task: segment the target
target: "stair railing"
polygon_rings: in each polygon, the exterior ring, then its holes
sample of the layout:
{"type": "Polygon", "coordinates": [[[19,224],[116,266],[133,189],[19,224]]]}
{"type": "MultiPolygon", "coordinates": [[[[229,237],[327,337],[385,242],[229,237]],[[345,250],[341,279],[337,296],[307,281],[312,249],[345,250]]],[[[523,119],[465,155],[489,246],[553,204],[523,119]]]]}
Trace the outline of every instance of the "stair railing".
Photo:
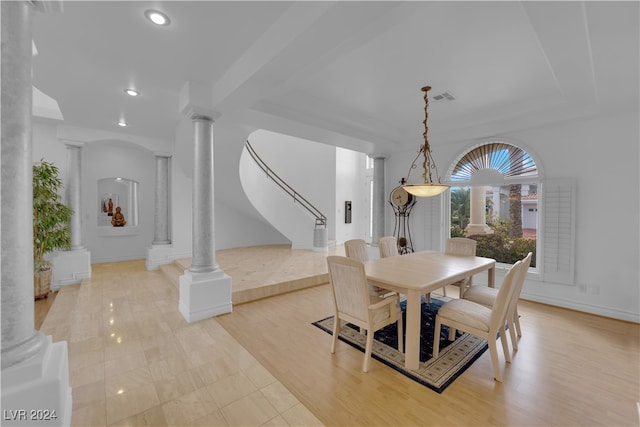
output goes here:
{"type": "Polygon", "coordinates": [[[270,179],[290,196],[293,198],[294,204],[298,204],[308,212],[311,216],[315,218],[315,226],[322,226],[326,227],[327,218],[313,205],[276,174],[259,156],[255,151],[247,139],[245,146],[250,155],[256,163],[266,175],[268,179],[270,179]]]}

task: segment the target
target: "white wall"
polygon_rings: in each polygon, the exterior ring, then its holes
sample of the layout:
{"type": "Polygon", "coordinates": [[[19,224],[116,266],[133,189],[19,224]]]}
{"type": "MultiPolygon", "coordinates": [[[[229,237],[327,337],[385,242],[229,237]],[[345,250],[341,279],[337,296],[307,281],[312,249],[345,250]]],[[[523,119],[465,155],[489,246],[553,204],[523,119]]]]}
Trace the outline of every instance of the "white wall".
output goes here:
{"type": "MultiPolygon", "coordinates": [[[[135,145],[118,141],[106,141],[86,144],[82,150],[82,199],[83,219],[82,224],[83,244],[91,252],[91,263],[109,262],[125,260],[144,259],[146,249],[153,240],[155,196],[155,158],[152,152],[135,145]],[[99,203],[102,196],[98,191],[98,181],[105,178],[115,178],[120,177],[138,182],[138,226],[132,226],[129,208],[124,210],[127,225],[119,229],[109,226],[98,227],[99,203]]],[[[126,195],[120,194],[120,200],[126,208],[126,195]]]]}
{"type": "MultiPolygon", "coordinates": [[[[535,274],[528,277],[523,293],[524,298],[636,322],[640,321],[640,277],[638,263],[640,256],[639,244],[640,226],[639,212],[640,198],[638,190],[639,174],[638,170],[639,148],[639,119],[637,114],[623,114],[618,116],[571,122],[494,137],[490,139],[515,143],[536,156],[544,167],[544,179],[571,178],[577,181],[576,256],[576,282],[574,286],[562,285],[537,281],[535,274]]],[[[441,172],[446,170],[459,154],[476,143],[480,140],[434,145],[434,156],[441,172]]],[[[391,181],[405,172],[414,155],[413,150],[395,154],[388,160],[387,191],[396,185],[391,181]]],[[[418,213],[411,222],[414,245],[424,234],[424,228],[420,222],[422,215],[418,213]]],[[[414,215],[425,203],[419,200],[414,215]]]]}
{"type": "Polygon", "coordinates": [[[48,162],[54,164],[59,168],[61,178],[65,183],[67,166],[66,148],[64,144],[58,140],[56,133],[56,124],[35,120],[32,123],[33,159],[35,163],[43,159],[48,162]]]}
{"type": "Polygon", "coordinates": [[[254,149],[263,161],[281,178],[319,210],[327,217],[327,230],[329,239],[335,239],[336,224],[339,220],[336,216],[336,207],[334,193],[336,178],[335,147],[311,141],[272,132],[262,130],[252,133],[248,138],[254,149]]]}
{"type": "Polygon", "coordinates": [[[336,231],[335,240],[339,244],[351,239],[364,239],[367,225],[365,220],[366,210],[368,207],[366,202],[365,171],[366,154],[365,154],[342,148],[337,148],[335,156],[336,174],[335,196],[336,214],[336,231]],[[352,201],[352,221],[350,224],[346,223],[344,217],[345,201],[352,201]]]}
{"type": "Polygon", "coordinates": [[[268,222],[278,230],[290,241],[292,249],[314,249],[315,217],[294,200],[292,196],[277,185],[273,180],[268,178],[262,168],[257,164],[246,149],[241,156],[240,167],[240,174],[243,190],[254,206],[268,222]]]}

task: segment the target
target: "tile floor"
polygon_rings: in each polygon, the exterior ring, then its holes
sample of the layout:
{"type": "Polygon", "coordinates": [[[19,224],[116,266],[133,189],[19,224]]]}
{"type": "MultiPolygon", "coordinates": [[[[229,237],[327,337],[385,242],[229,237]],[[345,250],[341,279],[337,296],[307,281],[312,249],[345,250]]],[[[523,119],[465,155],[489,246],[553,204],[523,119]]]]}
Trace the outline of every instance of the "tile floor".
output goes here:
{"type": "Polygon", "coordinates": [[[68,341],[70,379],[73,396],[72,425],[77,426],[274,426],[319,426],[323,424],[212,318],[190,324],[185,321],[178,311],[178,289],[158,271],[146,271],[144,260],[93,265],[92,277],[79,285],[62,287],[41,328],[44,335],[52,335],[54,341],[68,341]]]}

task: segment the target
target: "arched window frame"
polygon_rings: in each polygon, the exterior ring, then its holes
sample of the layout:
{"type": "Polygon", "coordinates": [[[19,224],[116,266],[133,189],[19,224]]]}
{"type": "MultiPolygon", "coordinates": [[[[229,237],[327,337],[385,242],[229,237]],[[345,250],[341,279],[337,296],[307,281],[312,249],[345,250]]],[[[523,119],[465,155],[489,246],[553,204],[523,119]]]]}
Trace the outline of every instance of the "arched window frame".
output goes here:
{"type": "MultiPolygon", "coordinates": [[[[458,155],[450,164],[445,176],[446,182],[453,187],[464,187],[483,186],[500,187],[515,184],[536,184],[538,196],[538,206],[540,205],[543,169],[541,163],[536,154],[522,144],[502,139],[490,139],[469,146],[458,155]],[[489,148],[493,146],[498,149],[502,147],[506,148],[511,147],[520,152],[530,160],[529,164],[535,166],[535,170],[532,174],[528,169],[512,171],[508,170],[510,166],[506,165],[504,159],[492,162],[487,159],[477,160],[476,164],[468,169],[466,175],[470,175],[470,179],[455,179],[454,174],[460,162],[467,157],[474,159],[474,154],[481,153],[489,157],[499,150],[490,150],[483,152],[483,148],[489,148]],[[497,170],[498,166],[502,171],[497,170]]],[[[450,237],[451,229],[451,196],[445,198],[445,217],[446,225],[445,230],[446,238],[450,237]]],[[[540,208],[536,217],[536,230],[541,230],[542,216],[540,208]]],[[[542,248],[542,239],[536,235],[536,254],[541,254],[542,248]]],[[[538,273],[539,261],[537,265],[529,270],[533,273],[538,273]]],[[[510,264],[498,263],[498,265],[507,268],[510,264]]]]}
{"type": "MultiPolygon", "coordinates": [[[[545,282],[562,284],[575,285],[575,236],[576,202],[576,184],[574,179],[550,179],[545,177],[542,163],[536,153],[524,144],[492,139],[469,146],[451,163],[445,176],[446,183],[454,187],[481,185],[504,185],[535,182],[537,184],[538,204],[536,249],[537,261],[536,268],[529,271],[538,279],[545,282]],[[506,177],[491,173],[481,173],[469,180],[452,180],[452,174],[456,166],[464,156],[476,149],[492,143],[502,143],[514,146],[526,152],[534,160],[537,170],[537,178],[531,175],[506,177]]],[[[450,191],[448,191],[449,197],[443,197],[442,214],[442,239],[449,237],[451,228],[451,202],[450,191]]]]}

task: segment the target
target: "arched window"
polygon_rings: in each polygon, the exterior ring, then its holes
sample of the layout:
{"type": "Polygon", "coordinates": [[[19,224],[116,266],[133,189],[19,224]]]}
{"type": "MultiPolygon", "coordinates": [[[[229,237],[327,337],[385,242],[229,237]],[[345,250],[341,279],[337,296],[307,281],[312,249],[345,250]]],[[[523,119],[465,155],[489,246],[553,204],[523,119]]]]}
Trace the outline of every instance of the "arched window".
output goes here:
{"type": "Polygon", "coordinates": [[[533,252],[532,268],[536,266],[537,239],[539,235],[538,199],[540,184],[538,173],[539,168],[531,155],[521,148],[509,143],[498,141],[486,143],[473,147],[462,154],[452,164],[447,173],[447,180],[451,183],[450,228],[451,237],[468,237],[477,241],[477,255],[496,259],[498,263],[512,264],[526,256],[528,252],[533,252]]]}

